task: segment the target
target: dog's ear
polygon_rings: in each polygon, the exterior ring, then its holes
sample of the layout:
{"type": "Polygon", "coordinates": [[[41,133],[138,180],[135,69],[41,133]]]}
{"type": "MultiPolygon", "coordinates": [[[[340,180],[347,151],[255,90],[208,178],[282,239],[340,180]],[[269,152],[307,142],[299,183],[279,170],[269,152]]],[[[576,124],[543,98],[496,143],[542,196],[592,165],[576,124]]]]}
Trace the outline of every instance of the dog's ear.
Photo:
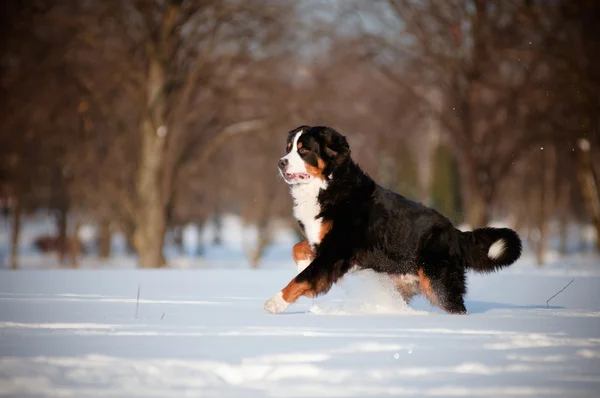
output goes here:
{"type": "Polygon", "coordinates": [[[302,125],[293,129],[288,132],[288,137],[292,135],[294,135],[300,131],[300,130],[304,130],[305,131],[311,128],[310,126],[306,125],[302,125]]]}
{"type": "Polygon", "coordinates": [[[345,137],[332,128],[324,128],[321,132],[325,146],[325,151],[328,156],[332,158],[336,158],[341,159],[346,157],[350,155],[351,151],[348,143],[345,137]]]}

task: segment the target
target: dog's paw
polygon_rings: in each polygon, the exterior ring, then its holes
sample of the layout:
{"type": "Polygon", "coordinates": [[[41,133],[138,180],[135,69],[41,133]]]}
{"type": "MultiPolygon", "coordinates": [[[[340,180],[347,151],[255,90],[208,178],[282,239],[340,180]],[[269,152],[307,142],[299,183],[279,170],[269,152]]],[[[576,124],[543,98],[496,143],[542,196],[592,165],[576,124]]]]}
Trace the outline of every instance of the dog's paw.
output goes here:
{"type": "Polygon", "coordinates": [[[281,292],[280,292],[268,300],[266,302],[264,306],[265,310],[271,313],[279,313],[285,310],[289,305],[283,298],[281,292]]]}

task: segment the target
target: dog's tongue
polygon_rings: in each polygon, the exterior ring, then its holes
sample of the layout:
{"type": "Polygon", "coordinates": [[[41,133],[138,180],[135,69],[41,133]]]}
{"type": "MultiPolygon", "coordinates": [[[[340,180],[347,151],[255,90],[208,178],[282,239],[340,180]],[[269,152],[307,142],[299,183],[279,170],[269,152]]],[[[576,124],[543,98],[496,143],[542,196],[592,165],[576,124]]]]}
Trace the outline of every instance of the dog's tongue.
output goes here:
{"type": "Polygon", "coordinates": [[[288,175],[292,178],[306,179],[310,177],[306,174],[302,173],[291,173],[288,175]]]}

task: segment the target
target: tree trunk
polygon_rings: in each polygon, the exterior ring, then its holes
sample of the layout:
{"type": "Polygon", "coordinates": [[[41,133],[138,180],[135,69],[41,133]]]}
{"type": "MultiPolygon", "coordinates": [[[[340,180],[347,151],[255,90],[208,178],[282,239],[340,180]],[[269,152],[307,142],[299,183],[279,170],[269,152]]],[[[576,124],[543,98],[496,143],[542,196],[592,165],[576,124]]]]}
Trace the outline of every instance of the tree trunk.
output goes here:
{"type": "Polygon", "coordinates": [[[484,227],[489,223],[490,205],[489,201],[484,194],[484,190],[477,177],[477,168],[467,159],[463,158],[459,165],[461,174],[460,179],[460,184],[463,201],[463,212],[466,223],[473,229],[484,227]]]}
{"type": "Polygon", "coordinates": [[[515,217],[513,217],[512,228],[514,230],[518,233],[523,230],[524,226],[525,224],[526,226],[526,219],[522,213],[523,212],[521,208],[522,207],[519,207],[515,209],[515,217]]]}
{"type": "Polygon", "coordinates": [[[134,232],[130,231],[125,231],[126,243],[126,250],[127,254],[133,254],[137,253],[137,250],[135,244],[134,232]]]}
{"type": "Polygon", "coordinates": [[[569,226],[567,214],[568,213],[564,212],[560,215],[559,224],[559,253],[563,256],[567,254],[568,250],[568,226],[569,226]]]}
{"type": "Polygon", "coordinates": [[[140,266],[144,268],[155,268],[165,266],[166,262],[163,255],[164,236],[166,231],[168,211],[168,201],[165,196],[171,191],[173,162],[167,162],[167,136],[173,133],[174,122],[169,123],[167,100],[169,88],[167,74],[170,64],[175,62],[171,37],[176,27],[182,1],[170,1],[164,11],[160,28],[157,32],[155,45],[148,47],[148,64],[145,89],[146,101],[140,128],[141,138],[141,148],[136,185],[138,204],[137,202],[134,242],[136,246],[140,266]]]}
{"type": "Polygon", "coordinates": [[[485,198],[480,188],[474,182],[467,187],[468,192],[462,195],[466,197],[464,208],[465,210],[465,218],[467,222],[472,229],[485,227],[489,222],[490,203],[485,198]]]}
{"type": "Polygon", "coordinates": [[[221,246],[222,244],[222,217],[221,213],[217,210],[213,216],[213,240],[212,244],[215,246],[221,246]]]}
{"type": "Polygon", "coordinates": [[[68,249],[68,239],[67,230],[68,226],[67,221],[67,216],[68,210],[67,206],[60,205],[58,211],[57,217],[58,239],[58,260],[60,265],[64,265],[66,256],[68,249]]]}
{"type": "Polygon", "coordinates": [[[110,228],[110,220],[104,218],[99,221],[98,228],[99,228],[98,245],[98,254],[100,259],[105,260],[109,258],[111,253],[111,238],[112,236],[110,228]]]}
{"type": "Polygon", "coordinates": [[[258,269],[260,266],[260,261],[262,258],[266,249],[272,241],[268,225],[268,220],[259,220],[258,231],[258,238],[256,246],[251,252],[249,256],[250,267],[253,269],[258,269]]]}
{"type": "Polygon", "coordinates": [[[127,254],[133,254],[137,253],[136,251],[134,235],[135,235],[135,220],[124,220],[121,224],[121,230],[126,240],[125,244],[126,244],[125,250],[127,254]]]}
{"type": "Polygon", "coordinates": [[[577,249],[581,252],[587,252],[588,250],[588,245],[586,233],[586,225],[584,224],[580,224],[579,233],[579,249],[577,249]]]}
{"type": "Polygon", "coordinates": [[[538,220],[539,238],[536,257],[537,261],[537,265],[541,265],[545,264],[546,260],[550,216],[554,207],[555,200],[556,158],[553,147],[548,147],[541,155],[541,162],[542,184],[540,190],[539,216],[538,220]]]}
{"type": "Polygon", "coordinates": [[[11,269],[18,269],[18,253],[20,236],[21,224],[22,208],[21,201],[19,197],[14,197],[14,205],[12,211],[12,223],[11,246],[11,250],[10,259],[11,269]]]}
{"type": "Polygon", "coordinates": [[[177,248],[177,249],[180,255],[184,255],[185,254],[183,238],[183,227],[179,225],[178,225],[172,228],[173,243],[177,248]]]}
{"type": "Polygon", "coordinates": [[[596,230],[596,250],[600,252],[600,187],[594,171],[591,152],[591,143],[586,139],[581,139],[579,142],[579,171],[578,175],[583,195],[589,215],[596,230]]]}
{"type": "Polygon", "coordinates": [[[523,217],[526,222],[526,232],[524,238],[524,243],[533,250],[537,244],[537,229],[535,212],[538,206],[538,192],[539,186],[534,186],[531,191],[529,195],[525,198],[525,213],[523,217]]]}
{"type": "Polygon", "coordinates": [[[156,268],[165,266],[165,260],[162,253],[166,223],[166,209],[161,195],[162,189],[161,179],[164,153],[164,137],[155,132],[150,121],[144,120],[142,128],[142,143],[140,164],[138,173],[137,186],[138,206],[134,242],[138,256],[139,265],[143,268],[156,268]]]}
{"type": "Polygon", "coordinates": [[[143,268],[156,268],[165,266],[165,260],[162,252],[166,227],[167,209],[167,203],[163,199],[163,179],[164,173],[167,129],[165,116],[166,108],[165,88],[166,84],[165,71],[159,59],[151,59],[149,63],[147,87],[147,116],[141,121],[141,146],[139,166],[136,185],[138,204],[136,218],[136,229],[134,239],[138,255],[139,265],[143,268]]]}
{"type": "Polygon", "coordinates": [[[571,186],[570,182],[564,182],[558,188],[560,192],[559,195],[559,208],[560,212],[559,221],[559,253],[562,255],[566,255],[568,251],[568,239],[569,217],[569,211],[571,190],[571,186]]]}
{"type": "Polygon", "coordinates": [[[79,268],[79,260],[80,248],[79,233],[81,225],[81,221],[77,218],[74,223],[73,230],[73,234],[70,246],[71,251],[72,263],[72,268],[79,268]]]}
{"type": "Polygon", "coordinates": [[[472,229],[483,227],[487,225],[489,221],[489,204],[484,200],[482,196],[478,195],[473,195],[467,204],[466,209],[466,216],[467,222],[472,229]]]}

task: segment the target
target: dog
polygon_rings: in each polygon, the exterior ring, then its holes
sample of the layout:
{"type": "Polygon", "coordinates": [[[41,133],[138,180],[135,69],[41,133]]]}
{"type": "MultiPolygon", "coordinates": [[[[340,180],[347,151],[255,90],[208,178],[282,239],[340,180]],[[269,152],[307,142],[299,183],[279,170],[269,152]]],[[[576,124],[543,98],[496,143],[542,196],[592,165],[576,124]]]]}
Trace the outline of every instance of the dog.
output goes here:
{"type": "Polygon", "coordinates": [[[386,274],[392,279],[407,305],[414,295],[423,294],[434,305],[451,314],[465,314],[466,270],[472,270],[479,273],[489,273],[511,265],[521,256],[522,241],[513,229],[485,227],[466,232],[456,229],[448,218],[437,211],[380,186],[353,161],[347,140],[342,134],[327,126],[310,126],[302,125],[288,132],[285,156],[278,160],[279,172],[289,187],[293,200],[293,213],[306,239],[293,246],[293,258],[298,268],[298,274],[281,291],[265,302],[264,309],[272,313],[282,312],[302,296],[313,297],[324,294],[351,269],[367,269],[386,274]]]}

